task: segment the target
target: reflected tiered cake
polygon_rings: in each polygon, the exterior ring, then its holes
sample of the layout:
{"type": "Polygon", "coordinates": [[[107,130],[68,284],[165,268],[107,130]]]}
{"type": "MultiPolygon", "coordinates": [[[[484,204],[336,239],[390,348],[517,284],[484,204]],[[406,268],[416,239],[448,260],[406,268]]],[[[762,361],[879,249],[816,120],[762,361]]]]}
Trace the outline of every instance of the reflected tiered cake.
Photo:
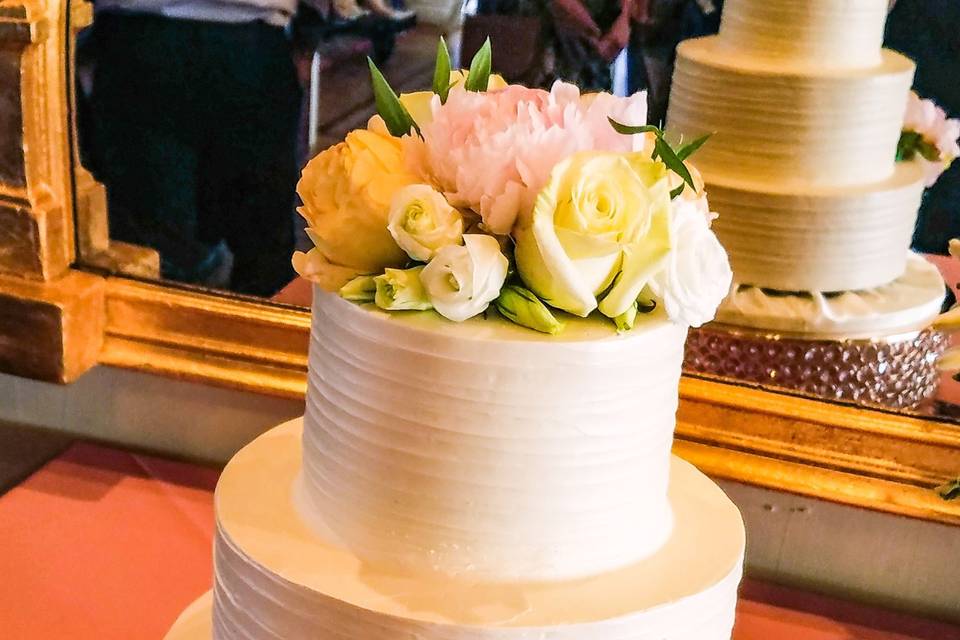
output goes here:
{"type": "Polygon", "coordinates": [[[732,374],[722,366],[754,348],[766,353],[765,338],[784,339],[797,358],[768,367],[748,366],[757,381],[773,381],[823,394],[860,399],[849,384],[856,373],[822,361],[804,378],[804,367],[840,343],[839,358],[858,361],[860,348],[868,346],[884,365],[858,382],[865,398],[897,405],[913,404],[936,387],[934,361],[943,343],[925,330],[940,311],[946,288],[935,266],[908,252],[925,183],[920,162],[895,162],[914,66],[911,60],[881,47],[888,3],[884,0],[727,0],[719,36],[683,42],[679,48],[667,128],[686,137],[714,133],[696,159],[709,191],[711,205],[720,215],[713,228],[730,255],[735,285],[717,313],[716,322],[742,328],[743,339],[726,340],[711,328],[687,363],[696,370],[732,374]],[[919,348],[927,350],[922,358],[900,357],[919,348]],[[724,342],[717,353],[709,353],[708,342],[724,342]]]}
{"type": "Polygon", "coordinates": [[[737,509],[714,484],[688,464],[670,456],[685,330],[658,312],[642,317],[632,332],[618,335],[600,318],[572,319],[561,336],[541,335],[494,317],[450,323],[431,312],[390,314],[316,290],[306,417],[268,433],[243,450],[228,466],[217,489],[216,573],[212,600],[200,601],[179,620],[168,639],[267,640],[409,640],[563,639],[576,640],[729,640],[744,552],[744,529],[737,509]]]}

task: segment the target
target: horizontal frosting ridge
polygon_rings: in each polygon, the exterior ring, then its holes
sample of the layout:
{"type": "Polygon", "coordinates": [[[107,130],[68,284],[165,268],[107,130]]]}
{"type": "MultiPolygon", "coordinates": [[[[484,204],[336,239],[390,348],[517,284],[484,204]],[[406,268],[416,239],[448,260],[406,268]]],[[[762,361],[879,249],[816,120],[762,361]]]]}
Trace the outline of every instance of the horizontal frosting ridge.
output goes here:
{"type": "Polygon", "coordinates": [[[727,0],[721,21],[720,38],[725,45],[735,50],[758,58],[816,65],[821,68],[840,67],[861,67],[878,64],[888,4],[883,0],[727,0]]]}
{"type": "Polygon", "coordinates": [[[910,241],[923,191],[922,171],[916,163],[899,163],[890,179],[870,186],[853,189],[795,190],[753,183],[706,180],[712,208],[720,214],[713,227],[729,254],[736,281],[742,284],[784,291],[813,291],[828,292],[867,289],[885,284],[899,277],[905,269],[910,241]]]}
{"type": "Polygon", "coordinates": [[[564,339],[553,341],[515,331],[506,321],[478,319],[454,326],[429,314],[390,315],[319,292],[316,297],[303,447],[305,484],[312,508],[340,543],[371,562],[497,579],[573,577],[588,575],[626,564],[654,551],[671,529],[666,486],[685,328],[672,325],[659,312],[643,318],[634,332],[621,337],[608,325],[580,319],[570,320],[564,339]]]}
{"type": "Polygon", "coordinates": [[[747,180],[817,187],[871,184],[888,179],[893,172],[896,147],[906,106],[906,98],[913,76],[913,64],[900,54],[884,50],[881,65],[852,72],[792,71],[757,66],[756,60],[729,55],[716,38],[704,38],[680,44],[668,116],[668,130],[689,139],[708,133],[713,135],[696,155],[696,164],[708,181],[714,173],[727,173],[736,166],[737,175],[747,180]]]}

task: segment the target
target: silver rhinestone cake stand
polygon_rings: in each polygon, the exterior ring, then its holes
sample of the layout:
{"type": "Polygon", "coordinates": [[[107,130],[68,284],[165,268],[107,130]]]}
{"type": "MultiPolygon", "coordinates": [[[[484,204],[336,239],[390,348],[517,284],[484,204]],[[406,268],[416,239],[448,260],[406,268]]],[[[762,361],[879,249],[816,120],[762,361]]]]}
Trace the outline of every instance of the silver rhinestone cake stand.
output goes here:
{"type": "Polygon", "coordinates": [[[878,338],[854,340],[832,340],[806,339],[713,323],[689,332],[684,365],[688,372],[723,377],[796,391],[819,397],[898,409],[916,408],[936,394],[940,376],[935,362],[947,347],[947,337],[939,331],[928,329],[878,338]]]}

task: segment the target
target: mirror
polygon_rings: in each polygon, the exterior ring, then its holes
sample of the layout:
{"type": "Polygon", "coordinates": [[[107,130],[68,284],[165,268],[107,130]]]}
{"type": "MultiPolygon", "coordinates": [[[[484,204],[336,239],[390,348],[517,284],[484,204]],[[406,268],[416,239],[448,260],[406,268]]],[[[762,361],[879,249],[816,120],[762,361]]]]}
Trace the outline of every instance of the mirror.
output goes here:
{"type": "Polygon", "coordinates": [[[667,126],[694,134],[706,122],[718,131],[700,159],[713,207],[721,214],[714,227],[732,258],[735,286],[713,324],[692,333],[688,346],[687,369],[700,374],[858,404],[955,419],[959,386],[936,365],[951,342],[949,334],[929,326],[939,313],[955,304],[960,262],[947,256],[949,241],[960,233],[955,213],[960,206],[960,164],[949,164],[956,155],[960,124],[960,96],[953,80],[960,68],[955,39],[918,37],[960,23],[960,12],[932,17],[920,2],[900,0],[885,17],[880,2],[858,21],[840,21],[842,8],[835,8],[842,30],[819,24],[817,55],[791,70],[789,60],[802,60],[807,15],[783,33],[794,38],[772,43],[743,24],[724,23],[719,39],[681,48],[667,126]],[[783,57],[772,78],[761,78],[748,64],[764,57],[783,57]],[[724,69],[724,55],[714,44],[735,48],[744,60],[724,69]],[[738,143],[740,163],[717,169],[718,161],[738,143]],[[871,40],[872,31],[886,17],[883,45],[890,50],[877,57],[880,42],[871,40]],[[901,121],[903,88],[911,81],[915,92],[901,121]],[[922,155],[908,151],[918,136],[933,143],[922,155]],[[694,77],[696,72],[713,73],[712,84],[694,77]],[[705,88],[716,93],[696,103],[705,88]],[[702,55],[714,50],[718,57],[706,62],[702,55]],[[909,241],[912,252],[904,261],[903,249],[909,241]]]}
{"type": "MultiPolygon", "coordinates": [[[[547,87],[557,77],[572,79],[589,90],[648,91],[649,120],[673,126],[669,100],[677,40],[714,34],[721,28],[722,0],[637,2],[629,20],[619,19],[619,2],[555,1],[540,15],[541,3],[523,0],[440,0],[308,2],[289,29],[279,27],[289,17],[271,14],[236,25],[237,19],[206,29],[194,22],[146,16],[115,10],[122,3],[100,0],[91,26],[77,33],[74,61],[79,262],[93,269],[209,291],[212,296],[227,292],[306,308],[311,291],[290,269],[290,254],[311,246],[296,210],[294,189],[300,167],[311,157],[365,123],[374,110],[365,57],[373,56],[399,93],[430,86],[437,36],[443,34],[465,61],[488,34],[494,39],[495,66],[509,80],[547,87]]],[[[960,207],[960,162],[925,191],[912,246],[922,257],[910,258],[924,285],[902,287],[892,306],[880,306],[891,317],[913,309],[911,319],[845,332],[843,323],[814,335],[784,321],[785,312],[877,316],[878,310],[862,310],[880,286],[829,286],[813,294],[803,287],[740,285],[722,320],[690,333],[687,373],[781,391],[953,420],[959,413],[960,385],[938,371],[935,361],[950,343],[946,334],[924,328],[940,308],[945,293],[939,273],[950,284],[960,281],[960,264],[945,256],[949,239],[960,234],[954,211],[960,207]],[[753,304],[776,322],[744,321],[744,310],[753,304]]],[[[943,106],[952,117],[960,114],[955,33],[960,17],[943,15],[931,23],[918,0],[899,0],[886,23],[885,44],[917,61],[916,91],[943,106]],[[920,33],[940,33],[940,38],[919,38],[920,33]]],[[[701,158],[712,206],[722,214],[715,226],[722,239],[731,237],[730,194],[711,184],[709,141],[701,158]]],[[[874,114],[865,104],[850,122],[868,121],[874,114]]],[[[732,242],[727,242],[737,273],[744,264],[732,242]]],[[[85,0],[72,0],[77,11],[93,9],[85,0]]],[[[717,131],[713,149],[723,148],[723,131],[717,131]]],[[[859,210],[864,228],[876,221],[859,210]]],[[[764,247],[769,255],[782,247],[764,247]]]]}

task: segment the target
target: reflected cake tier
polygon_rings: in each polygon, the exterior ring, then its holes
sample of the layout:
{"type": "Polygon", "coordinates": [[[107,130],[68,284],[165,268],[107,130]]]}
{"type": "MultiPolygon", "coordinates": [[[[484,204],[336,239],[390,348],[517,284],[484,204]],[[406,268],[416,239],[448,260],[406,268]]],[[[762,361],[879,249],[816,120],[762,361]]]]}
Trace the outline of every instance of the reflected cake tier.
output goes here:
{"type": "Polygon", "coordinates": [[[813,68],[842,67],[865,67],[878,65],[881,60],[880,52],[888,6],[887,0],[727,0],[724,6],[720,35],[724,45],[755,57],[796,64],[807,64],[813,68]]]}
{"type": "Polygon", "coordinates": [[[742,284],[785,291],[819,291],[826,292],[866,289],[885,284],[899,277],[906,267],[906,258],[924,188],[922,171],[918,163],[897,163],[895,172],[887,180],[871,185],[841,188],[812,188],[785,189],[775,183],[768,186],[758,183],[724,178],[715,174],[706,175],[711,208],[720,214],[714,225],[715,232],[728,252],[736,281],[742,284]]]}
{"type": "MultiPolygon", "coordinates": [[[[270,431],[238,454],[227,467],[215,492],[218,524],[216,543],[213,630],[214,640],[396,640],[403,637],[424,640],[724,640],[730,639],[744,548],[744,528],[738,511],[717,486],[690,465],[675,458],[671,465],[670,498],[677,525],[658,553],[620,570],[576,581],[496,584],[396,571],[365,563],[347,550],[332,544],[303,519],[300,505],[300,420],[270,431]]],[[[199,627],[187,636],[189,620],[170,633],[168,640],[208,640],[199,627]]]]}
{"type": "Polygon", "coordinates": [[[717,36],[685,41],[679,46],[668,115],[668,130],[689,139],[708,133],[713,135],[697,154],[695,163],[709,183],[732,176],[781,189],[868,184],[887,180],[893,171],[896,150],[914,70],[913,62],[898,53],[883,50],[879,65],[844,70],[805,65],[791,65],[746,54],[726,46],[717,36]]]}
{"type": "Polygon", "coordinates": [[[685,328],[672,324],[659,312],[642,317],[633,331],[620,336],[605,319],[570,319],[561,336],[548,336],[510,324],[495,315],[454,324],[429,311],[389,314],[316,290],[304,439],[304,474],[307,500],[322,514],[338,543],[369,563],[417,571],[428,570],[503,581],[581,577],[628,565],[654,553],[670,535],[672,519],[666,496],[685,328]]]}

